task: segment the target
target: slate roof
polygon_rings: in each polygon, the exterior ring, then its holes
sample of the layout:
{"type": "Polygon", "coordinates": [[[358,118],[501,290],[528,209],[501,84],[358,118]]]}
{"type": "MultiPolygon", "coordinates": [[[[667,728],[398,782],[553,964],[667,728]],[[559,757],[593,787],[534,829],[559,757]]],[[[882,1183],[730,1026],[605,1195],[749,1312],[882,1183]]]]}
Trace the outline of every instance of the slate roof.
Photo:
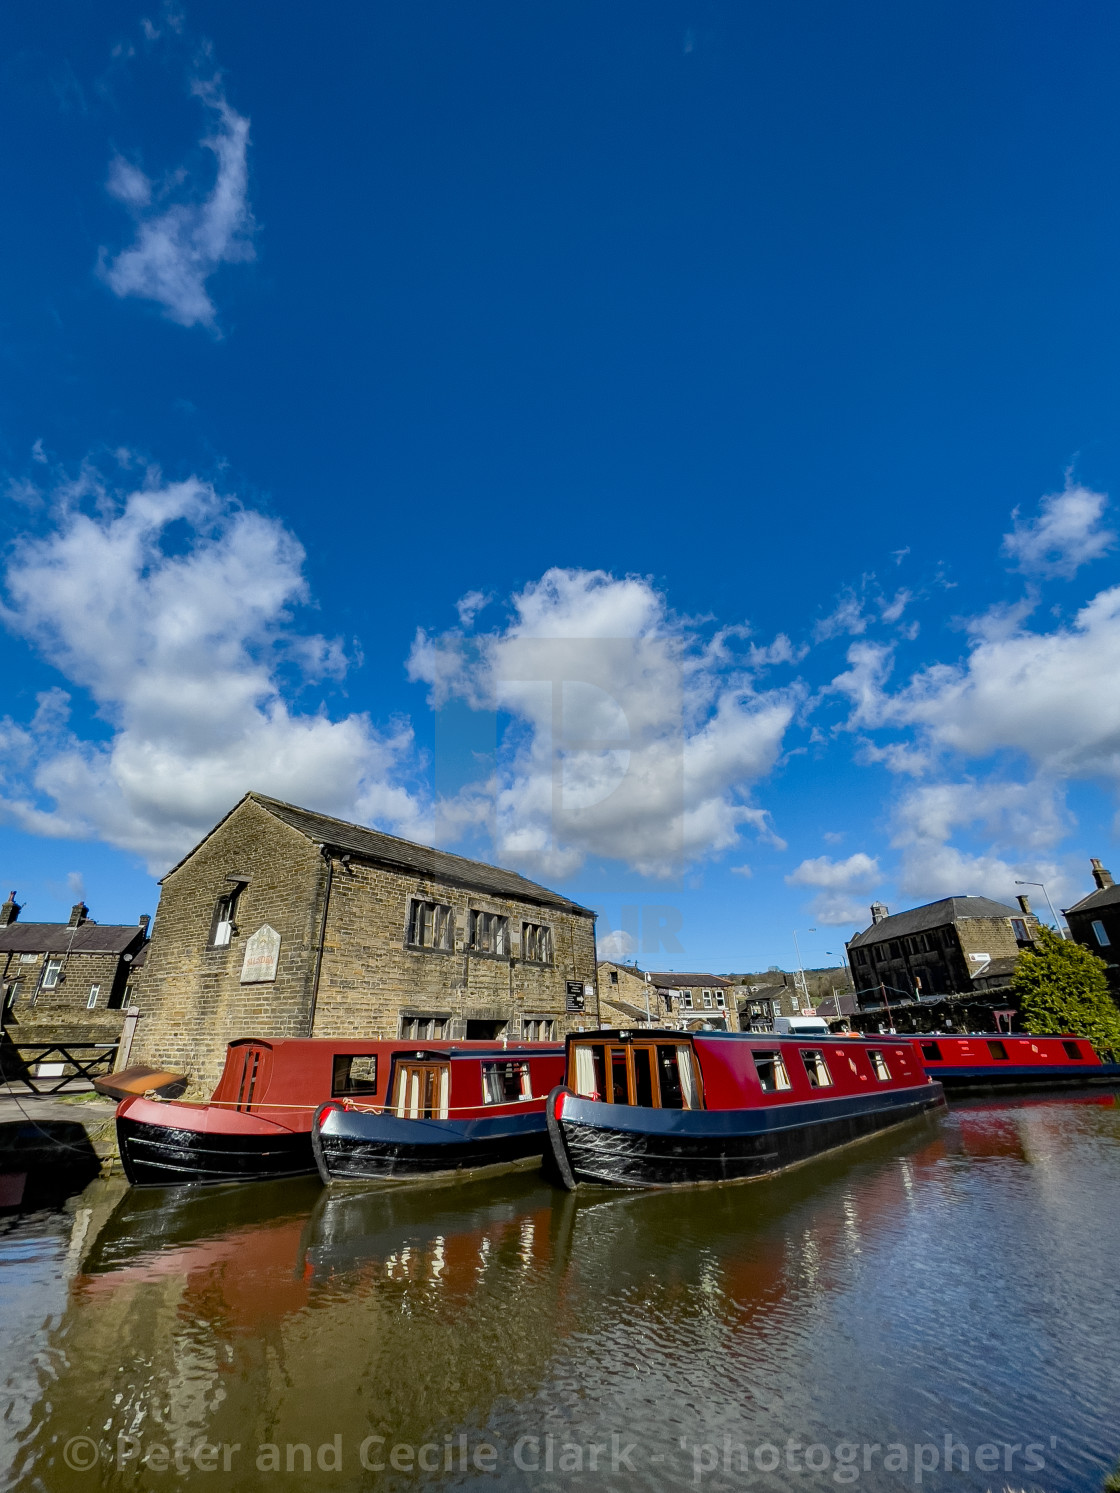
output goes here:
{"type": "Polygon", "coordinates": [[[733,982],[727,978],[705,973],[650,972],[649,977],[651,984],[660,989],[673,989],[695,987],[718,988],[729,988],[733,982]]]}
{"type": "Polygon", "coordinates": [[[1088,912],[1120,903],[1120,886],[1115,885],[1105,888],[1095,890],[1064,911],[1068,913],[1079,912],[1088,912]]]}
{"type": "Polygon", "coordinates": [[[983,897],[961,896],[947,898],[897,914],[891,915],[854,936],[847,947],[857,947],[910,935],[969,918],[1023,918],[1022,910],[983,897]]]}
{"type": "MultiPolygon", "coordinates": [[[[512,871],[411,842],[377,830],[306,810],[252,791],[239,802],[251,800],[312,841],[377,864],[387,865],[426,878],[490,893],[496,896],[515,898],[591,917],[596,916],[591,910],[512,871]]],[[[170,875],[189,858],[189,854],[166,874],[170,875]]]]}
{"type": "Polygon", "coordinates": [[[88,921],[75,929],[60,923],[23,923],[17,921],[0,930],[0,953],[26,953],[123,954],[145,935],[138,925],[101,925],[88,921]]]}

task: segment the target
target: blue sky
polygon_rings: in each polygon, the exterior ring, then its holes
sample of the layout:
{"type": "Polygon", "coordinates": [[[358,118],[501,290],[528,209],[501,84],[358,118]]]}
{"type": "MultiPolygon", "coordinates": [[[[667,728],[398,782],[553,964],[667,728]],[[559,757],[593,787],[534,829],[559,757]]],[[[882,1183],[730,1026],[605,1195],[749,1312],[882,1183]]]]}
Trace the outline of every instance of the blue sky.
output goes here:
{"type": "Polygon", "coordinates": [[[1118,12],[1103,5],[341,4],[324,20],[295,5],[8,5],[0,19],[5,185],[0,397],[5,661],[0,748],[0,865],[33,919],[61,917],[80,886],[98,920],[130,920],[156,906],[155,878],[249,787],[514,866],[601,909],[604,945],[653,967],[740,970],[792,963],[795,927],[807,963],[830,963],[876,896],[895,909],[954,892],[1012,897],[1017,878],[1046,882],[1061,905],[1088,887],[1087,856],[1118,859],[1120,600],[1114,504],[1119,456],[1118,12]]]}

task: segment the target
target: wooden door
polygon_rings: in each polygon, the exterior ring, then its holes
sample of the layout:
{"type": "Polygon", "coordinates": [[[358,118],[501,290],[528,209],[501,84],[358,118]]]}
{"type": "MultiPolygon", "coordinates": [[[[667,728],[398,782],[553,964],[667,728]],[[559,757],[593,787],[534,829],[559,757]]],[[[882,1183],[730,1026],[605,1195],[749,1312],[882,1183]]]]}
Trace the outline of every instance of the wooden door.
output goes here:
{"type": "Polygon", "coordinates": [[[448,1118],[450,1079],[450,1063],[416,1061],[399,1064],[397,1070],[394,1103],[396,1117],[413,1119],[448,1118]]]}

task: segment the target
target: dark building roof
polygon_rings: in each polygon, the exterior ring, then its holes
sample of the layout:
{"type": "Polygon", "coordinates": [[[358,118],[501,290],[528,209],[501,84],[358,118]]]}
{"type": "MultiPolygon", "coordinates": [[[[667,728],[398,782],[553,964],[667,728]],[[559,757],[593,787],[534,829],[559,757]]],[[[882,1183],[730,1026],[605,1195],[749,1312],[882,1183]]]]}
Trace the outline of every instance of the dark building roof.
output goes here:
{"type": "Polygon", "coordinates": [[[692,987],[725,988],[732,986],[732,981],[724,977],[703,973],[650,972],[649,979],[654,986],[663,989],[672,989],[692,987]]]}
{"type": "MultiPolygon", "coordinates": [[[[596,914],[560,894],[524,878],[518,873],[421,845],[372,829],[294,806],[253,791],[239,802],[251,800],[311,840],[370,862],[391,866],[423,877],[491,893],[496,896],[516,898],[588,916],[596,914]]],[[[170,875],[189,858],[189,854],[166,874],[170,875]]]]}
{"type": "Polygon", "coordinates": [[[942,899],[936,902],[886,917],[853,937],[846,946],[853,948],[902,937],[971,918],[1024,918],[1022,910],[983,897],[961,896],[942,899]]]}
{"type": "Polygon", "coordinates": [[[1068,913],[1086,913],[1120,903],[1120,886],[1113,885],[1098,889],[1064,910],[1068,913]]]}
{"type": "Polygon", "coordinates": [[[88,921],[76,928],[60,923],[14,923],[0,929],[0,953],[24,953],[123,954],[144,937],[144,930],[136,925],[101,925],[88,921]]]}

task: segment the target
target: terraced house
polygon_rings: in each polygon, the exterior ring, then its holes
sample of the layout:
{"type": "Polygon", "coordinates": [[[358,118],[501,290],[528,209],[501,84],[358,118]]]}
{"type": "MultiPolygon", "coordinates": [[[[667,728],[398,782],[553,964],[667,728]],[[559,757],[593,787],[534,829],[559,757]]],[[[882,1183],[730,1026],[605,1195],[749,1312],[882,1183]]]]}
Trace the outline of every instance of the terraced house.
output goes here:
{"type": "Polygon", "coordinates": [[[250,792],[163,880],[133,1060],[188,1072],[195,1090],[213,1087],[229,1040],[239,1036],[269,1036],[552,1039],[596,1020],[595,913],[511,871],[420,845],[250,792]]]}

